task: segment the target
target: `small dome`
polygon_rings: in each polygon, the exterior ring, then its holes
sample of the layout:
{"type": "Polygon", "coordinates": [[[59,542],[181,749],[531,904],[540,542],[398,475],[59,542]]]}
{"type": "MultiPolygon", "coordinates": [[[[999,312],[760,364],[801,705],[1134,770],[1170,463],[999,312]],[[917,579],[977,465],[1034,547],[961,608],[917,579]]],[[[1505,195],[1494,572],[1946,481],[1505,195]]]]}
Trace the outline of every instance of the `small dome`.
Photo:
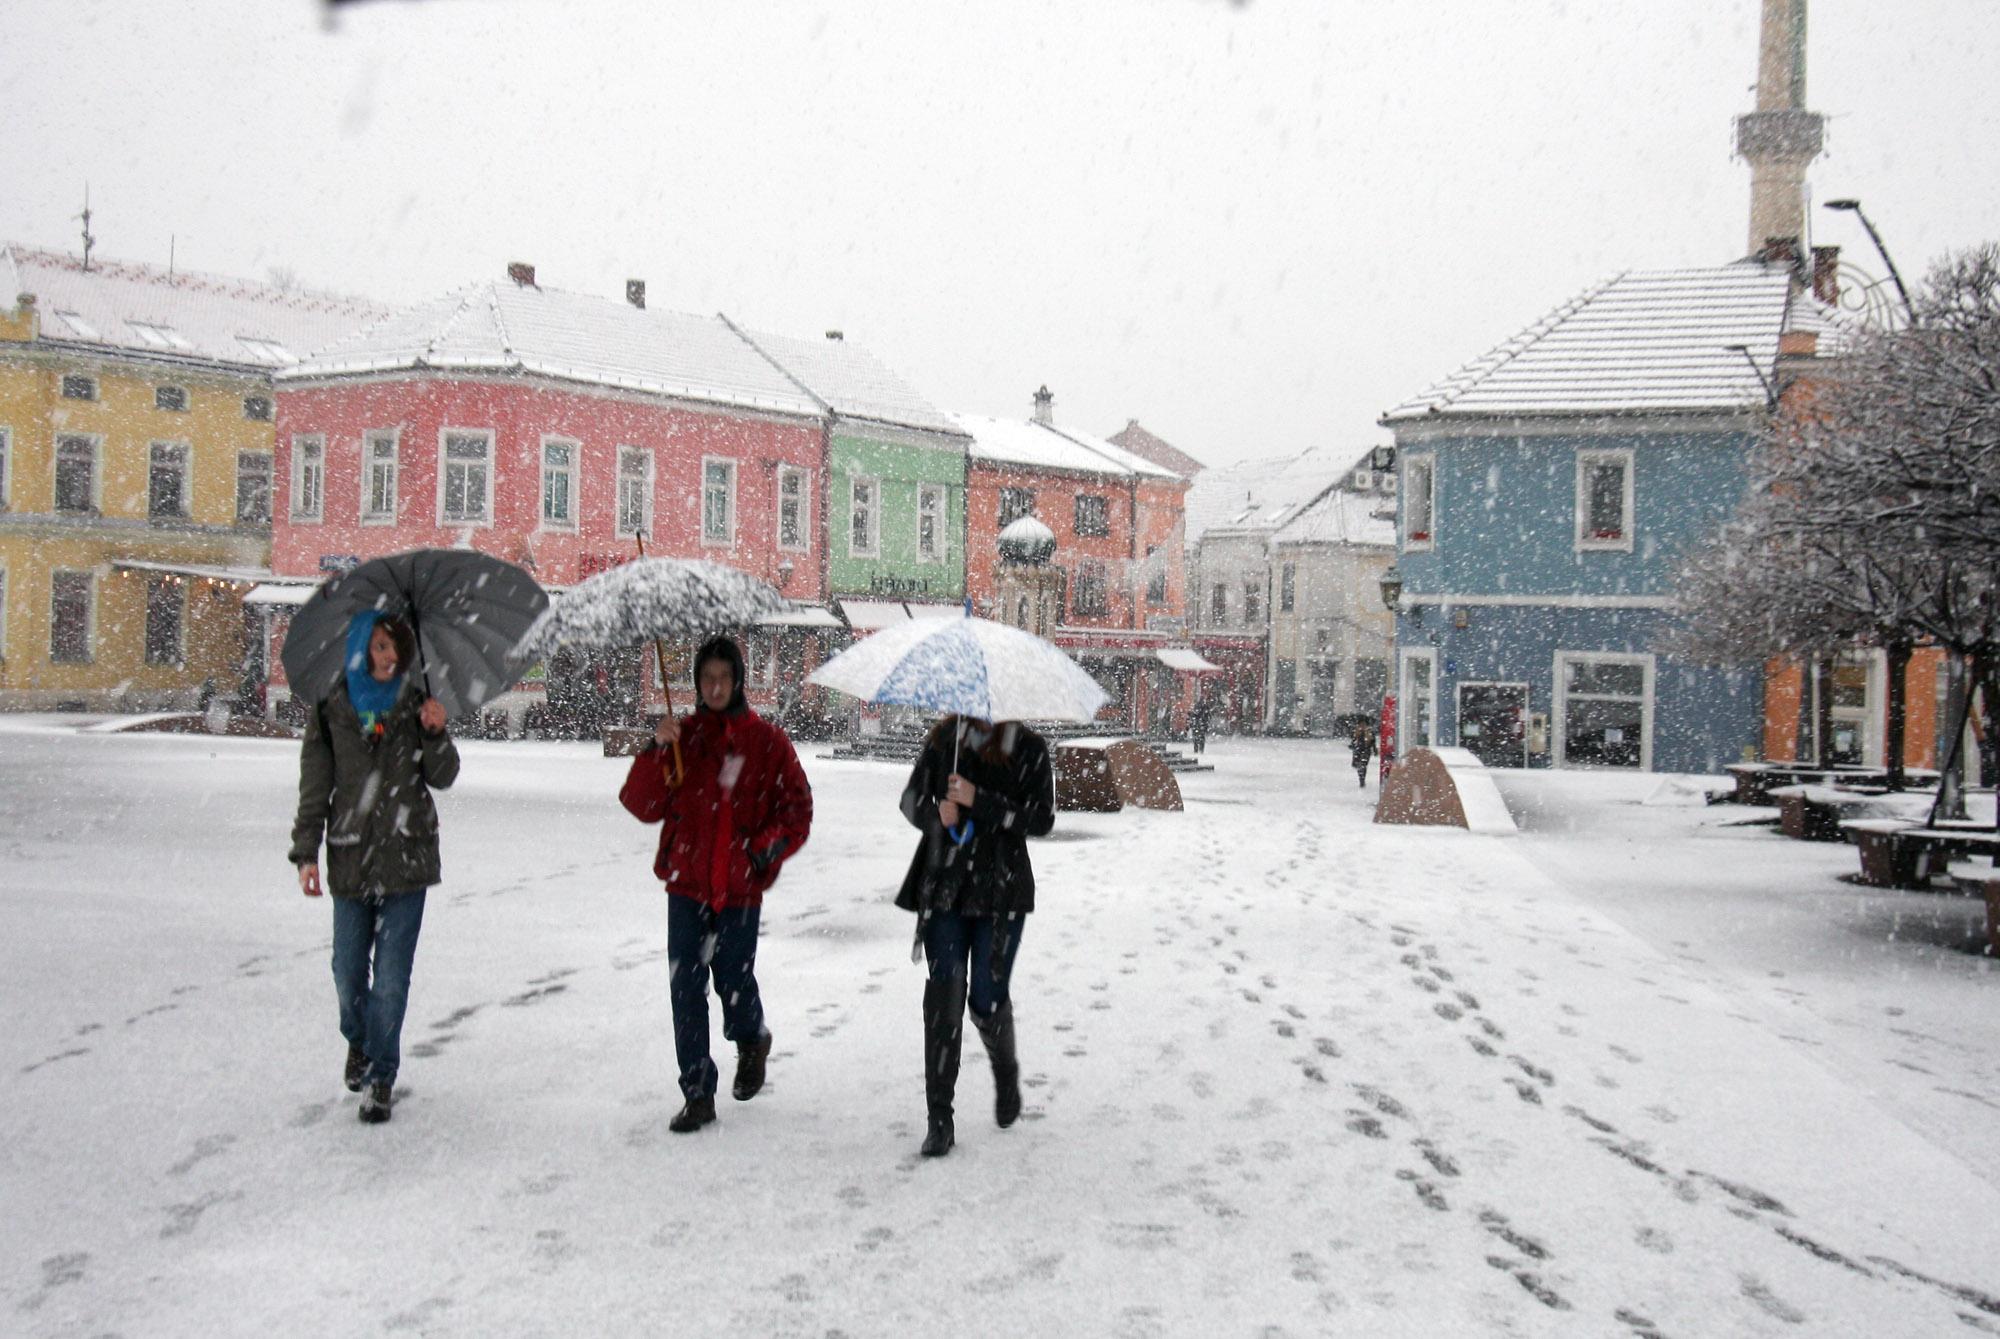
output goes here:
{"type": "Polygon", "coordinates": [[[1007,562],[1027,564],[1045,564],[1054,554],[1056,547],[1056,536],[1046,525],[1031,515],[1025,515],[1012,522],[1001,531],[998,540],[1000,556],[1007,562]]]}

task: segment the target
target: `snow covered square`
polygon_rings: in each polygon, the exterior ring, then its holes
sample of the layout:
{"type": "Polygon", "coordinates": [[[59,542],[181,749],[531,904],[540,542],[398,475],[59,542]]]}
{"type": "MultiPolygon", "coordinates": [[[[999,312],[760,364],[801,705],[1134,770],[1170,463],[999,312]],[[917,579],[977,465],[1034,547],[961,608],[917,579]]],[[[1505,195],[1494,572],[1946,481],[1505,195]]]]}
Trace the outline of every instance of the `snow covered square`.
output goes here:
{"type": "Polygon", "coordinates": [[[775,1041],[767,1090],[694,1136],[675,1136],[663,894],[649,872],[654,838],[616,805],[624,764],[582,744],[466,742],[460,783],[440,796],[445,866],[420,942],[394,1122],[364,1127],[340,1081],[325,904],[302,899],[284,855],[299,766],[294,743],[80,731],[74,716],[0,720],[0,999],[5,1005],[0,1331],[26,1336],[247,1334],[1238,1335],[1932,1335],[2000,1332],[2000,1082],[1981,907],[1971,898],[1856,887],[1852,847],[1788,841],[1671,777],[1538,772],[1499,777],[1520,836],[1375,826],[1337,743],[1218,739],[1211,773],[1183,777],[1186,813],[1065,814],[1033,851],[1041,892],[1014,978],[1027,1113],[1011,1131],[993,1128],[983,1056],[968,1044],[953,1154],[919,1160],[924,1108],[911,918],[889,905],[915,840],[895,810],[903,768],[803,754],[819,808],[811,841],[767,899],[759,973],[775,1041]]]}

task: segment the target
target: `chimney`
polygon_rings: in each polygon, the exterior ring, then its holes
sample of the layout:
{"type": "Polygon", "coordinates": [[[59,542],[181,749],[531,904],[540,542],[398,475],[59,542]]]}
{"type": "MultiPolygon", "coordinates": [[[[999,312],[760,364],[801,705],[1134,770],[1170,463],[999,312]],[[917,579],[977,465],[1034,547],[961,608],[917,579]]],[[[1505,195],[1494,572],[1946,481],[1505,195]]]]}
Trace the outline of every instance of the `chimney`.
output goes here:
{"type": "Polygon", "coordinates": [[[1044,383],[1034,394],[1033,421],[1042,424],[1053,424],[1053,394],[1044,383]]]}
{"type": "Polygon", "coordinates": [[[1814,246],[1812,250],[1813,269],[1812,276],[1812,287],[1815,297],[1829,306],[1838,306],[1840,295],[1838,270],[1839,260],[1839,246],[1814,246]]]}
{"type": "Polygon", "coordinates": [[[837,329],[830,329],[825,332],[825,337],[828,341],[837,342],[844,342],[844,331],[837,329]]]}
{"type": "Polygon", "coordinates": [[[642,279],[627,279],[625,286],[626,300],[631,306],[643,310],[646,306],[646,282],[642,279]]]}
{"type": "Polygon", "coordinates": [[[1800,283],[1804,283],[1807,278],[1798,238],[1773,236],[1766,238],[1763,245],[1756,254],[1757,259],[1766,263],[1781,264],[1789,268],[1800,283]]]}
{"type": "Polygon", "coordinates": [[[519,287],[536,287],[535,267],[531,263],[513,262],[507,265],[507,277],[519,287]]]}

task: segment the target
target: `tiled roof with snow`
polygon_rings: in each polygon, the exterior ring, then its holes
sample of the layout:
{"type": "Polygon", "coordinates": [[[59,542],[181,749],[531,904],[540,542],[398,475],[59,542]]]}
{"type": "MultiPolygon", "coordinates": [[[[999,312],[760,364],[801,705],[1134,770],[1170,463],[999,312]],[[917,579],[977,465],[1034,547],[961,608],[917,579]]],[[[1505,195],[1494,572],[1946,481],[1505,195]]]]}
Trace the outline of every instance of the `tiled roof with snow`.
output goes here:
{"type": "Polygon", "coordinates": [[[1206,467],[1199,461],[1147,430],[1136,419],[1130,420],[1125,428],[1107,438],[1113,444],[1130,451],[1187,479],[1191,479],[1206,467]]]}
{"type": "Polygon", "coordinates": [[[859,347],[842,339],[804,339],[735,327],[741,335],[799,385],[843,418],[871,421],[906,428],[957,435],[960,430],[950,417],[922,397],[911,385],[859,347]]]}
{"type": "Polygon", "coordinates": [[[35,296],[42,338],[64,344],[177,361],[270,371],[288,366],[315,350],[389,314],[394,309],[371,300],[289,288],[241,279],[96,258],[86,271],[79,257],[15,244],[0,245],[0,304],[12,306],[20,293],[35,296]]]}
{"type": "Polygon", "coordinates": [[[1525,330],[1383,416],[1388,425],[1439,415],[1497,416],[1738,411],[1763,407],[1766,392],[1750,359],[1767,379],[1775,376],[1780,333],[1809,314],[1792,311],[1796,303],[1815,308],[1815,301],[1796,289],[1786,266],[1750,260],[1715,267],[1626,272],[1584,291],[1525,330]]]}
{"type": "Polygon", "coordinates": [[[409,369],[520,373],[705,402],[817,417],[823,412],[816,401],[720,319],[636,307],[624,301],[502,281],[482,283],[423,303],[323,350],[285,373],[284,379],[309,379],[409,369]]]}
{"type": "Polygon", "coordinates": [[[1341,487],[1326,493],[1300,511],[1274,534],[1274,542],[1280,544],[1307,543],[1395,547],[1394,498],[1377,493],[1360,492],[1341,487]]]}
{"type": "Polygon", "coordinates": [[[1351,451],[1316,446],[1299,453],[1207,469],[1195,478],[1185,500],[1186,542],[1191,545],[1212,529],[1276,530],[1349,475],[1356,464],[1351,451]]]}
{"type": "Polygon", "coordinates": [[[953,417],[962,431],[972,438],[967,454],[975,463],[1179,481],[1177,474],[1098,438],[1074,430],[1031,420],[1001,420],[957,413],[953,417]]]}

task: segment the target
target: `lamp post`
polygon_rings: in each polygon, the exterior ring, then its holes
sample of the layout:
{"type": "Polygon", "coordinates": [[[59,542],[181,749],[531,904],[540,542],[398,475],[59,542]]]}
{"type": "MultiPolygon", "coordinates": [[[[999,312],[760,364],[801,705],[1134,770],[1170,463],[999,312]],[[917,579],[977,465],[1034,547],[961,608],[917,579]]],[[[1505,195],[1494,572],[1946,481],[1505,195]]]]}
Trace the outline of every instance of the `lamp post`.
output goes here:
{"type": "Polygon", "coordinates": [[[1381,572],[1379,580],[1380,594],[1384,608],[1393,615],[1399,611],[1403,582],[1397,568],[1392,564],[1381,572]]]}
{"type": "Polygon", "coordinates": [[[1883,261],[1902,301],[1911,326],[1916,327],[1919,323],[1911,298],[1896,266],[1886,248],[1878,231],[1864,212],[1858,199],[1850,198],[1827,200],[1823,207],[1839,212],[1852,212],[1858,217],[1880,257],[1883,261]]]}

